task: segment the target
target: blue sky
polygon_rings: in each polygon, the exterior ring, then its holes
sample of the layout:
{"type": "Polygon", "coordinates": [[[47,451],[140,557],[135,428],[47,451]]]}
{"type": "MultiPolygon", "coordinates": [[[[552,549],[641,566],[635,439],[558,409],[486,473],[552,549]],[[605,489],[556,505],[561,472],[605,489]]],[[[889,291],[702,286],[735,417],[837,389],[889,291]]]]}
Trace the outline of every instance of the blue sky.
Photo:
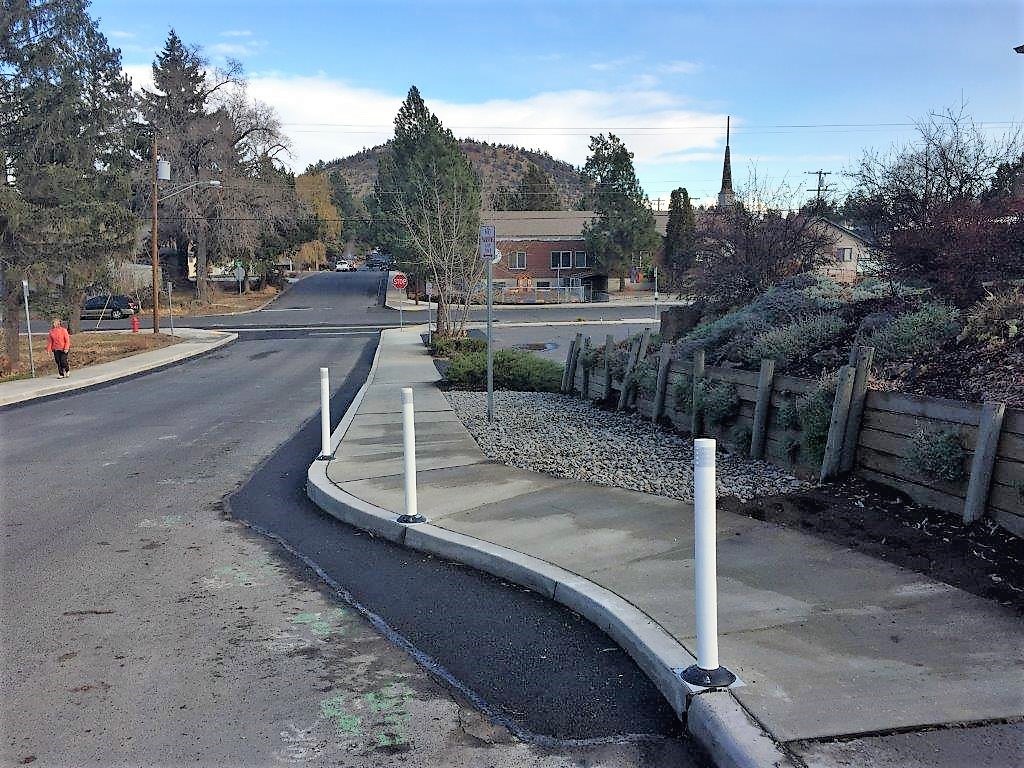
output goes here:
{"type": "Polygon", "coordinates": [[[250,94],[276,107],[292,140],[297,170],[315,160],[342,156],[387,139],[395,111],[411,83],[418,86],[430,105],[456,134],[544,149],[576,165],[585,161],[589,134],[612,130],[634,151],[640,179],[651,198],[666,197],[675,186],[686,186],[693,196],[709,201],[719,189],[725,115],[733,115],[733,176],[741,184],[754,166],[759,176],[812,187],[804,171],[825,168],[838,188],[846,185],[841,175],[868,146],[885,147],[911,137],[913,119],[966,101],[969,113],[997,133],[1024,119],[1024,56],[1012,51],[1024,41],[1024,5],[1018,1],[925,2],[921,0],[834,2],[582,2],[551,0],[547,2],[372,2],[188,0],[95,0],[91,8],[112,43],[122,48],[125,67],[140,85],[148,78],[148,67],[172,26],[187,43],[200,45],[214,64],[228,56],[241,59],[251,79],[250,94]]]}

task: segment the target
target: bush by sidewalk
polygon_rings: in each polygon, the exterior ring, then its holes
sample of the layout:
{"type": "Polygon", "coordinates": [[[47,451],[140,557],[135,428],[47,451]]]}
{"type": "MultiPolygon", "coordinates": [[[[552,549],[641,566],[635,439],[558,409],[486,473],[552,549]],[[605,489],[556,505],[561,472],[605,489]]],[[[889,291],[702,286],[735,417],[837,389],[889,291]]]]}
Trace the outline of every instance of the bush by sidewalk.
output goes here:
{"type": "MultiPolygon", "coordinates": [[[[563,370],[559,364],[522,350],[507,349],[497,351],[494,355],[494,389],[499,390],[553,392],[559,392],[563,370]]],[[[449,388],[465,390],[482,390],[486,388],[487,363],[485,351],[476,351],[456,354],[446,372],[446,384],[449,388]]]]}
{"type": "Polygon", "coordinates": [[[449,358],[461,353],[486,351],[486,340],[472,337],[453,338],[449,337],[434,337],[429,347],[432,356],[437,357],[449,358]]]}

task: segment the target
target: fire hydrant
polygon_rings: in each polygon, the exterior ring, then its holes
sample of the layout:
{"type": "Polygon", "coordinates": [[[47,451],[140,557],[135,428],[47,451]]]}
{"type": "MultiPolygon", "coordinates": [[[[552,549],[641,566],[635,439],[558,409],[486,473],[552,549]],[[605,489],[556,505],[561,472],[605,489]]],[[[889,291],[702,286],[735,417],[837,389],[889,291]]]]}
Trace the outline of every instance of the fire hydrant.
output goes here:
{"type": "Polygon", "coordinates": [[[130,322],[131,328],[131,333],[139,333],[140,323],[137,314],[132,314],[130,322]]]}

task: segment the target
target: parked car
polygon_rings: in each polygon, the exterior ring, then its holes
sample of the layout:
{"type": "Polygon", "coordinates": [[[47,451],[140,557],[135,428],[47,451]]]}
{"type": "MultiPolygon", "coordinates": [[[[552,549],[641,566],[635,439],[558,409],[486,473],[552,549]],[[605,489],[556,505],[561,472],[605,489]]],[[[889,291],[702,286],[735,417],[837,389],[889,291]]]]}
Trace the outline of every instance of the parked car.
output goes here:
{"type": "Polygon", "coordinates": [[[101,295],[89,298],[83,303],[82,318],[89,319],[101,319],[110,318],[117,319],[138,313],[140,309],[139,304],[126,295],[101,295]]]}
{"type": "Polygon", "coordinates": [[[335,272],[345,272],[354,271],[354,268],[350,262],[341,260],[336,263],[335,268],[335,272]]]}

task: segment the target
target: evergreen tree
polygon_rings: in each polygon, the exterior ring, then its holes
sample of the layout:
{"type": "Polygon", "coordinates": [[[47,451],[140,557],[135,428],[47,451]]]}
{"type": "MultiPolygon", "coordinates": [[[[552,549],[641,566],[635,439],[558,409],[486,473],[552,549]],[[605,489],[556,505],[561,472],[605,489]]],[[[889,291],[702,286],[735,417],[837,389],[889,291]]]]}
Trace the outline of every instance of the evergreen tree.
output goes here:
{"type": "Polygon", "coordinates": [[[500,185],[492,197],[492,209],[497,210],[534,210],[553,211],[562,209],[561,199],[551,177],[535,163],[531,162],[514,188],[507,185],[500,185]]]}
{"type": "Polygon", "coordinates": [[[142,108],[148,119],[155,125],[167,132],[173,129],[182,129],[205,114],[207,96],[205,71],[207,64],[196,49],[187,47],[172,28],[163,49],[158,53],[152,67],[155,91],[142,89],[142,108]]]}
{"type": "Polygon", "coordinates": [[[598,216],[584,228],[588,251],[595,255],[599,263],[610,276],[618,277],[620,290],[636,255],[643,251],[654,251],[660,239],[655,228],[655,221],[635,174],[632,155],[617,136],[610,134],[591,137],[589,148],[591,152],[583,169],[582,176],[591,187],[586,197],[589,206],[598,216]]]}
{"type": "Polygon", "coordinates": [[[395,137],[381,156],[375,194],[385,226],[380,228],[381,243],[406,264],[416,277],[423,276],[431,279],[438,294],[437,330],[441,336],[461,331],[471,294],[479,281],[481,267],[477,252],[480,204],[480,182],[467,157],[452,134],[426,106],[417,88],[412,86],[395,119],[395,137]],[[453,326],[450,312],[457,293],[465,298],[463,315],[453,326]]]}
{"type": "Polygon", "coordinates": [[[669,273],[674,283],[678,283],[682,275],[695,264],[696,222],[693,208],[686,189],[678,188],[671,192],[665,239],[665,258],[669,273]]]}
{"type": "MultiPolygon", "coordinates": [[[[21,279],[61,278],[73,329],[77,329],[82,293],[109,272],[112,259],[130,248],[135,225],[126,206],[133,105],[130,84],[121,73],[120,52],[112,49],[87,12],[86,0],[26,0],[6,5],[0,37],[0,125],[4,137],[0,157],[3,172],[0,199],[0,281],[5,305],[4,333],[7,340],[19,338],[21,279]]],[[[18,344],[8,343],[8,364],[13,368],[19,364],[18,344]]]]}

